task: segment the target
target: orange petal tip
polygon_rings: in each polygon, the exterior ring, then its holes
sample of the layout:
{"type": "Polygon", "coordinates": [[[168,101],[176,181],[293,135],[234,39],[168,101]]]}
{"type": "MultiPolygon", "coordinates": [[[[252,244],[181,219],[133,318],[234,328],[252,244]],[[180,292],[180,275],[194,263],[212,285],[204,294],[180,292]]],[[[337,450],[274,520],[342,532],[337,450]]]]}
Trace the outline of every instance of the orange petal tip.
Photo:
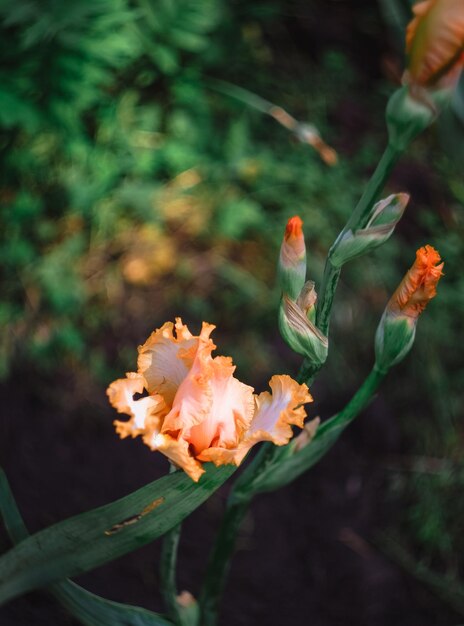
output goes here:
{"type": "Polygon", "coordinates": [[[303,222],[299,216],[293,216],[288,220],[285,232],[285,239],[287,240],[290,238],[298,238],[303,236],[302,228],[303,222]]]}

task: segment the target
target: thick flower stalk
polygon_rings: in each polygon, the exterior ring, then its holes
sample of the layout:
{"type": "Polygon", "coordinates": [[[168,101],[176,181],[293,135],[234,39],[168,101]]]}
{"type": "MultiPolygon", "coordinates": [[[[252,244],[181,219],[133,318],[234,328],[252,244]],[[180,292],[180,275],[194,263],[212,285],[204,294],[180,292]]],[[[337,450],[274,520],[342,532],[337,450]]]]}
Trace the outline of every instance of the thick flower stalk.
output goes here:
{"type": "Polygon", "coordinates": [[[266,392],[256,395],[253,388],[239,381],[234,375],[235,368],[230,357],[212,356],[212,352],[216,347],[209,337],[215,326],[203,322],[200,336],[193,336],[178,317],[175,324],[168,322],[154,332],[138,350],[138,371],[112,383],[107,391],[111,403],[119,412],[130,415],[129,421],[115,421],[116,430],[121,438],[141,436],[146,445],[161,452],[182,469],[196,482],[204,472],[202,462],[212,462],[216,465],[231,464],[239,465],[251,447],[259,441],[270,441],[277,445],[285,445],[293,435],[292,426],[303,427],[306,414],[303,405],[312,400],[306,385],[301,385],[287,375],[275,375],[269,380],[272,393],[266,392]]]}
{"type": "Polygon", "coordinates": [[[414,340],[417,320],[431,299],[435,296],[438,282],[443,274],[442,270],[444,265],[438,252],[430,244],[416,251],[416,260],[403,279],[388,303],[376,333],[376,366],[381,371],[386,371],[404,358],[412,346],[414,340]]]}

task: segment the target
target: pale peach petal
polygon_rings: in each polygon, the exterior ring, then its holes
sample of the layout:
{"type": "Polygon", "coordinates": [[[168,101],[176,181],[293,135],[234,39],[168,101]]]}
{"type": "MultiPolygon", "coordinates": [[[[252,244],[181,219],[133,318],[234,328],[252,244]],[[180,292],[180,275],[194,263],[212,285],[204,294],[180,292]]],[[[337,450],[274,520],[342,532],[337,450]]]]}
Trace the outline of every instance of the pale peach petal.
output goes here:
{"type": "Polygon", "coordinates": [[[257,408],[249,430],[246,434],[246,439],[252,438],[256,441],[263,440],[273,441],[277,445],[284,445],[294,435],[290,425],[303,426],[306,413],[302,404],[313,401],[305,384],[301,385],[287,375],[276,375],[271,378],[269,384],[272,390],[272,395],[268,392],[261,393],[256,399],[257,408]]]}
{"type": "Polygon", "coordinates": [[[170,322],[165,323],[162,327],[153,332],[144,344],[138,348],[139,353],[138,360],[138,371],[146,377],[148,393],[160,393],[164,397],[167,404],[171,406],[178,388],[187,375],[194,359],[199,338],[192,336],[187,327],[183,325],[181,319],[177,317],[175,326],[170,322]],[[175,327],[176,334],[172,333],[175,327]]]}
{"type": "Polygon", "coordinates": [[[198,345],[192,366],[178,388],[174,398],[171,411],[167,415],[163,424],[163,433],[175,432],[181,429],[187,432],[195,425],[203,421],[209,415],[212,404],[212,391],[211,387],[212,363],[211,352],[216,347],[209,337],[215,326],[204,323],[198,341],[198,345]]]}
{"type": "Polygon", "coordinates": [[[289,376],[285,375],[276,375],[271,378],[270,384],[273,394],[266,392],[261,393],[256,399],[256,412],[251,423],[250,427],[237,447],[228,449],[217,447],[210,447],[196,457],[200,460],[206,462],[210,461],[216,465],[231,464],[239,465],[251,447],[259,441],[271,441],[276,445],[285,445],[293,435],[291,425],[303,426],[306,413],[302,405],[307,402],[311,402],[312,398],[306,385],[300,385],[289,376]]]}
{"type": "Polygon", "coordinates": [[[143,393],[146,383],[144,377],[137,373],[127,373],[127,378],[114,381],[107,389],[107,394],[112,405],[116,408],[119,413],[126,413],[132,418],[124,423],[118,420],[114,422],[118,434],[123,438],[130,436],[135,437],[140,434],[144,433],[147,429],[154,430],[159,428],[163,413],[166,414],[166,406],[162,397],[158,395],[144,397],[137,400],[133,398],[134,394],[139,394],[143,393]]]}
{"type": "Polygon", "coordinates": [[[254,411],[253,388],[240,382],[240,381],[232,376],[236,368],[229,357],[216,357],[210,364],[211,377],[210,382],[210,387],[212,394],[212,403],[209,413],[204,420],[191,428],[189,432],[184,434],[193,446],[196,454],[200,454],[205,449],[213,446],[236,447],[242,434],[250,425],[254,411]]]}
{"type": "Polygon", "coordinates": [[[202,466],[189,452],[189,445],[187,441],[180,437],[178,439],[166,434],[151,434],[143,437],[144,442],[153,450],[162,452],[173,464],[181,468],[197,483],[201,476],[205,471],[202,466]]]}

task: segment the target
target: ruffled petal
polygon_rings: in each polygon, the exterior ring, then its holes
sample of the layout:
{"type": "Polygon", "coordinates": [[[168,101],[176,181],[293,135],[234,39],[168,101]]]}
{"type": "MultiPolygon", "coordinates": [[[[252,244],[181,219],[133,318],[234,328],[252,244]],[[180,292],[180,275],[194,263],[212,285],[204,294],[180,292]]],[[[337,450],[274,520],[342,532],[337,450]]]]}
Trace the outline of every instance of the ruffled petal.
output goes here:
{"type": "Polygon", "coordinates": [[[148,393],[160,393],[164,397],[167,404],[171,406],[178,388],[187,375],[195,356],[199,338],[192,336],[186,325],[183,325],[181,319],[177,317],[175,327],[172,322],[167,322],[160,328],[153,332],[144,344],[138,348],[139,353],[138,360],[138,371],[146,377],[148,393]]]}
{"type": "Polygon", "coordinates": [[[153,450],[162,452],[172,463],[181,468],[197,483],[201,476],[205,471],[200,463],[189,453],[189,445],[187,441],[181,437],[177,438],[164,434],[153,434],[144,436],[143,441],[153,450]]]}
{"type": "Polygon", "coordinates": [[[240,442],[238,446],[230,449],[219,447],[211,447],[204,450],[195,458],[203,462],[212,462],[217,466],[231,464],[239,466],[253,444],[254,443],[249,444],[249,445],[240,442]]]}
{"type": "Polygon", "coordinates": [[[417,250],[416,255],[416,259],[413,265],[408,271],[392,296],[387,306],[388,312],[397,315],[405,315],[414,319],[420,315],[427,305],[430,300],[435,297],[437,290],[437,285],[443,273],[442,272],[444,265],[438,252],[431,245],[427,245],[417,250]]]}
{"type": "Polygon", "coordinates": [[[253,388],[240,382],[240,381],[232,376],[236,368],[229,357],[216,357],[210,364],[210,387],[212,395],[212,403],[209,413],[204,420],[191,428],[185,435],[193,446],[196,454],[200,454],[204,450],[210,446],[233,447],[237,446],[242,434],[250,425],[254,411],[253,388]]]}
{"type": "Polygon", "coordinates": [[[115,420],[114,423],[117,433],[123,438],[130,436],[134,437],[148,431],[152,432],[156,431],[159,432],[162,417],[167,411],[164,399],[159,395],[149,396],[134,400],[134,394],[142,394],[146,385],[144,377],[140,374],[131,372],[127,374],[125,379],[119,379],[110,384],[107,390],[107,394],[110,402],[119,413],[124,413],[129,415],[131,419],[125,422],[115,420]]]}
{"type": "Polygon", "coordinates": [[[213,325],[203,323],[201,333],[198,339],[198,344],[192,366],[178,388],[173,401],[172,408],[166,417],[163,426],[163,433],[182,431],[189,432],[192,427],[207,418],[210,413],[212,402],[211,378],[212,374],[212,363],[211,352],[216,347],[209,336],[214,328],[213,325]]]}
{"type": "Polygon", "coordinates": [[[301,385],[287,375],[274,375],[269,382],[272,391],[272,395],[268,392],[261,393],[256,400],[257,408],[249,430],[246,435],[247,439],[252,438],[256,441],[265,440],[271,441],[277,445],[285,445],[293,434],[291,424],[302,428],[306,414],[303,404],[313,401],[305,384],[301,385]]]}
{"type": "Polygon", "coordinates": [[[203,451],[197,458],[203,461],[210,461],[218,465],[233,463],[239,465],[251,447],[259,441],[271,441],[276,445],[285,445],[293,435],[292,425],[303,427],[306,414],[303,404],[313,400],[305,384],[300,385],[288,375],[277,375],[272,377],[269,383],[273,393],[263,392],[256,399],[256,411],[251,423],[242,440],[236,448],[225,449],[218,447],[212,447],[203,451]]]}

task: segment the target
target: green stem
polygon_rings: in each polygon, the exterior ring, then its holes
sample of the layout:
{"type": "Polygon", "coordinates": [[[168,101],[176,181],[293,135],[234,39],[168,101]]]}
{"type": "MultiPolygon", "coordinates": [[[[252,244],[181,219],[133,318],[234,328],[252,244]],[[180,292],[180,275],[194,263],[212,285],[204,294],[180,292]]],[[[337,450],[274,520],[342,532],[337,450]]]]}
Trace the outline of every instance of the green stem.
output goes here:
{"type": "MultiPolygon", "coordinates": [[[[255,474],[260,472],[265,463],[273,457],[271,446],[264,446],[236,483],[233,488],[226,513],[223,519],[209,563],[205,581],[200,598],[201,622],[202,626],[215,626],[217,622],[218,606],[225,583],[231,559],[235,548],[236,536],[252,498],[252,493],[247,492],[246,484],[255,474]],[[240,498],[234,498],[234,493],[240,490],[240,498]]],[[[402,153],[388,145],[358,204],[339,237],[351,228],[360,228],[364,225],[374,202],[401,154],[402,153]]],[[[326,265],[319,302],[317,318],[317,326],[327,336],[332,306],[341,270],[334,267],[328,258],[326,265]]],[[[339,415],[349,423],[366,405],[385,375],[374,368],[355,395],[339,415]]],[[[321,366],[315,366],[305,360],[298,376],[300,382],[306,381],[312,382],[321,366]]]]}
{"type": "Polygon", "coordinates": [[[235,549],[237,534],[245,516],[252,497],[250,493],[248,498],[242,499],[238,502],[229,503],[225,514],[211,555],[203,588],[200,597],[201,626],[216,626],[220,601],[230,566],[231,559],[235,549]]]}
{"type": "Polygon", "coordinates": [[[390,174],[403,152],[403,151],[388,144],[375,170],[370,179],[358,204],[348,220],[346,225],[341,234],[341,236],[349,229],[353,229],[363,228],[366,224],[368,220],[372,205],[383,188],[390,174]]]}
{"type": "Polygon", "coordinates": [[[177,623],[180,623],[180,615],[177,600],[176,571],[177,553],[181,530],[181,523],[172,529],[164,536],[162,546],[160,564],[160,569],[161,589],[168,615],[172,619],[177,623]]]}
{"type": "MultiPolygon", "coordinates": [[[[396,164],[402,152],[388,144],[374,172],[371,177],[359,202],[333,245],[332,249],[336,247],[338,241],[350,230],[356,230],[364,227],[368,220],[373,205],[384,186],[392,170],[396,164]]],[[[317,326],[324,334],[328,334],[330,316],[336,289],[342,268],[335,268],[330,261],[330,252],[327,260],[320,292],[317,316],[317,326]]]]}
{"type": "Polygon", "coordinates": [[[255,473],[260,472],[272,457],[274,446],[270,443],[264,443],[252,461],[233,485],[227,504],[227,508],[219,529],[209,560],[205,579],[200,596],[200,626],[216,626],[219,606],[229,570],[231,560],[235,550],[236,538],[254,494],[245,487],[252,484],[255,473]]]}
{"type": "MultiPolygon", "coordinates": [[[[374,172],[371,177],[359,202],[332,247],[333,250],[347,231],[362,228],[366,225],[374,202],[385,185],[386,181],[401,155],[402,151],[388,144],[374,172]]],[[[320,289],[316,323],[319,329],[326,335],[328,334],[330,317],[335,293],[342,268],[335,268],[330,261],[330,251],[326,264],[322,284],[320,289]]]]}
{"type": "MultiPolygon", "coordinates": [[[[388,144],[374,172],[371,177],[361,198],[353,212],[331,248],[333,250],[347,231],[363,228],[367,222],[373,205],[384,186],[391,172],[401,155],[402,151],[388,144]]],[[[336,290],[342,269],[331,264],[329,252],[324,271],[318,302],[316,324],[323,334],[327,336],[329,331],[330,318],[336,290]]],[[[299,374],[299,381],[311,384],[323,364],[315,365],[306,360],[302,364],[299,374]]]]}
{"type": "MultiPolygon", "coordinates": [[[[247,485],[252,485],[254,476],[262,471],[263,467],[271,462],[276,448],[271,444],[263,444],[260,450],[253,460],[233,486],[229,499],[227,509],[224,517],[209,561],[206,578],[200,597],[201,621],[201,626],[216,626],[219,604],[229,569],[230,563],[235,547],[237,534],[245,516],[254,494],[253,489],[247,489],[247,485]]],[[[386,374],[378,370],[374,367],[353,397],[337,416],[341,431],[366,407],[386,374]]],[[[334,433],[334,443],[340,433],[338,429],[334,433]]],[[[325,429],[323,424],[320,429],[325,429]]]]}
{"type": "Polygon", "coordinates": [[[360,387],[355,394],[343,409],[341,410],[337,416],[340,422],[347,423],[351,422],[369,403],[372,397],[387,374],[387,371],[379,371],[375,365],[360,387]]]}
{"type": "Polygon", "coordinates": [[[307,384],[310,388],[317,374],[321,368],[321,365],[312,363],[305,359],[302,364],[296,378],[298,382],[307,384]]]}
{"type": "MultiPolygon", "coordinates": [[[[168,616],[177,624],[182,623],[179,605],[177,599],[176,569],[178,549],[182,525],[178,524],[165,534],[163,538],[160,561],[160,580],[161,592],[163,596],[168,616]]],[[[178,470],[172,464],[170,467],[170,474],[178,470]]]]}
{"type": "Polygon", "coordinates": [[[333,266],[329,258],[328,258],[325,265],[321,288],[321,295],[317,311],[317,319],[316,324],[323,334],[327,336],[328,334],[331,311],[339,279],[341,273],[341,269],[333,266]]]}

